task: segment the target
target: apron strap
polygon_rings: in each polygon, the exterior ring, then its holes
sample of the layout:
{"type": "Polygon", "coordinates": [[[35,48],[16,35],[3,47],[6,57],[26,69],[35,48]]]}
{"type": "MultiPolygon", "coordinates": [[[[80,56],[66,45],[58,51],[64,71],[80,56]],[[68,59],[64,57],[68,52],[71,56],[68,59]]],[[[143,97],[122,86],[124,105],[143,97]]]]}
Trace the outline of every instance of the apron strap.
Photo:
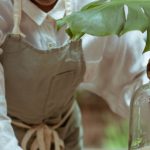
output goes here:
{"type": "Polygon", "coordinates": [[[21,20],[22,14],[22,0],[14,0],[14,4],[13,13],[14,26],[12,32],[13,35],[18,36],[25,37],[25,35],[21,32],[20,27],[21,20]]]}

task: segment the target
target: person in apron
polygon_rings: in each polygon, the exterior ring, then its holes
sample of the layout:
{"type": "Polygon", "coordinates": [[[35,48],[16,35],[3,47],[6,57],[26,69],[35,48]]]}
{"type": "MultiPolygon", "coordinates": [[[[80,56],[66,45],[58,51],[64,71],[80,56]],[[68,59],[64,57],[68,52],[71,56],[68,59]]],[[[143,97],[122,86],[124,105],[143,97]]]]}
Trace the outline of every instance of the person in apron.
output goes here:
{"type": "Polygon", "coordinates": [[[141,33],[136,31],[128,34],[120,38],[116,36],[97,37],[86,35],[82,38],[82,49],[81,46],[81,41],[71,41],[65,32],[65,27],[58,31],[56,29],[55,20],[62,18],[64,15],[68,15],[75,11],[79,10],[82,6],[94,0],[60,0],[56,1],[50,0],[0,0],[0,89],[0,150],[72,150],[83,150],[83,135],[82,131],[80,110],[73,95],[76,88],[80,83],[80,89],[85,89],[94,93],[106,100],[112,110],[120,115],[127,116],[130,99],[135,90],[142,83],[142,73],[144,72],[142,51],[145,44],[141,33]],[[85,70],[85,61],[86,63],[86,73],[85,70]],[[46,12],[42,11],[43,7],[46,12]]]}
{"type": "MultiPolygon", "coordinates": [[[[22,15],[22,0],[14,0],[14,27],[11,34],[10,32],[1,46],[3,53],[0,59],[4,69],[6,93],[8,116],[10,116],[12,120],[12,125],[16,136],[23,150],[81,150],[83,147],[83,137],[82,132],[80,111],[76,102],[73,96],[73,94],[76,88],[83,79],[83,77],[85,70],[85,63],[84,63],[81,45],[81,41],[73,41],[69,40],[63,45],[59,47],[54,47],[44,51],[34,47],[25,41],[25,34],[21,32],[20,27],[22,15]]],[[[69,7],[70,0],[64,0],[65,6],[69,7]]],[[[66,16],[71,12],[70,8],[66,10],[66,16]]]]}

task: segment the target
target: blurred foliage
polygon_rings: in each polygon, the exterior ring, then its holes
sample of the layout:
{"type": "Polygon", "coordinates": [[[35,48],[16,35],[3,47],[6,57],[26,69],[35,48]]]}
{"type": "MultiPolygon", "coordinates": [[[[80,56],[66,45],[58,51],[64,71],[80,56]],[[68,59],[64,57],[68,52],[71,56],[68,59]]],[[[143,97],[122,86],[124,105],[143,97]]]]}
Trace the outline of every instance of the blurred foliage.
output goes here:
{"type": "Polygon", "coordinates": [[[106,137],[104,138],[102,147],[105,148],[109,149],[116,148],[114,149],[119,148],[127,148],[128,146],[128,132],[129,130],[128,121],[124,121],[120,123],[115,122],[117,123],[114,122],[109,124],[107,128],[106,126],[105,133],[106,137]]]}

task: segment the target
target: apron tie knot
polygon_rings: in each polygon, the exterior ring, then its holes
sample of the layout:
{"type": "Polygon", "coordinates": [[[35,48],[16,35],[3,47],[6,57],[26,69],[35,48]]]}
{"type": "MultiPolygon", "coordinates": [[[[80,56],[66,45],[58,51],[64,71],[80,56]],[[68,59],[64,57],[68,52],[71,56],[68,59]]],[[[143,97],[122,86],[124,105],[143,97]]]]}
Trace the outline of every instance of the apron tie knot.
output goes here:
{"type": "Polygon", "coordinates": [[[72,106],[59,123],[53,126],[50,126],[45,123],[42,123],[38,125],[32,126],[28,125],[24,123],[19,120],[12,120],[12,124],[20,128],[27,129],[27,131],[24,136],[21,143],[21,148],[22,146],[23,150],[28,150],[28,147],[31,140],[32,142],[30,146],[30,150],[51,150],[51,147],[53,143],[54,145],[54,150],[65,150],[65,146],[63,141],[59,136],[56,130],[57,129],[64,123],[71,114],[75,106],[75,102],[72,106]]]}
{"type": "Polygon", "coordinates": [[[58,134],[54,129],[49,127],[48,125],[44,124],[40,124],[40,125],[33,127],[29,129],[28,130],[25,135],[22,141],[21,145],[23,149],[23,150],[27,150],[27,146],[29,142],[32,138],[34,135],[35,137],[31,145],[31,150],[50,150],[52,145],[53,144],[54,144],[55,150],[64,150],[64,143],[60,138],[58,134]]]}

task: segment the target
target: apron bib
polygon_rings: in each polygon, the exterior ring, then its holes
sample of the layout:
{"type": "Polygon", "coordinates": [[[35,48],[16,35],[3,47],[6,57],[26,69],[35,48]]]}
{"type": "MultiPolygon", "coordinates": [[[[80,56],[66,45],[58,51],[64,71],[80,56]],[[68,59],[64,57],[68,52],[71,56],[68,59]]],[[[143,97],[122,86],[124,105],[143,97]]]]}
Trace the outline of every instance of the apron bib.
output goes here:
{"type": "Polygon", "coordinates": [[[1,62],[4,69],[6,93],[7,106],[8,110],[8,114],[14,121],[13,127],[16,135],[19,141],[22,145],[24,150],[30,150],[34,149],[41,150],[47,150],[52,149],[61,150],[61,148],[67,150],[81,150],[82,145],[80,140],[81,136],[81,118],[79,109],[73,97],[73,94],[76,88],[83,79],[83,77],[85,70],[85,65],[81,45],[81,41],[70,41],[65,45],[61,47],[57,48],[53,48],[45,51],[35,48],[25,41],[24,35],[20,31],[21,9],[21,0],[16,0],[14,3],[14,26],[12,34],[8,34],[2,46],[1,46],[4,52],[1,56],[1,62]],[[72,140],[74,143],[70,144],[72,140]]]}

